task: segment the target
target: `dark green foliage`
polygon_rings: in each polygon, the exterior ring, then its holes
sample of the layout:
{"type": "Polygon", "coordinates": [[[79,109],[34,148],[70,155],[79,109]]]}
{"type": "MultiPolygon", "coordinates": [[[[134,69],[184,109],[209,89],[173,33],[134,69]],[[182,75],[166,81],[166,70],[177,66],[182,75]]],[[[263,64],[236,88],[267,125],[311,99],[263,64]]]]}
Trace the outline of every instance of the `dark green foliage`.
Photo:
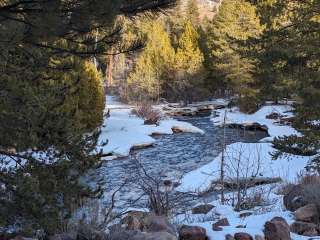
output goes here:
{"type": "Polygon", "coordinates": [[[130,74],[127,80],[128,90],[129,88],[128,100],[136,100],[140,101],[147,100],[158,100],[163,92],[164,80],[168,71],[169,67],[173,62],[174,58],[174,50],[171,45],[169,37],[165,30],[162,22],[158,20],[153,20],[141,24],[140,30],[146,39],[146,45],[137,60],[133,70],[130,74]]]}
{"type": "Polygon", "coordinates": [[[308,156],[312,156],[316,154],[317,153],[317,149],[319,149],[319,143],[315,140],[317,139],[311,139],[302,137],[294,136],[288,136],[290,137],[286,137],[276,138],[273,142],[273,147],[279,150],[280,151],[275,152],[273,156],[275,159],[282,155],[287,153],[297,155],[308,156]]]}
{"type": "Polygon", "coordinates": [[[141,23],[140,27],[137,31],[141,33],[146,40],[146,46],[137,58],[133,68],[128,77],[126,86],[128,89],[127,100],[132,101],[156,101],[163,97],[169,100],[183,100],[186,102],[201,99],[205,92],[203,82],[205,74],[205,70],[203,66],[203,54],[200,49],[199,43],[200,38],[197,27],[189,20],[180,19],[177,23],[169,23],[161,18],[156,20],[152,19],[145,23],[141,23]]]}
{"type": "Polygon", "coordinates": [[[169,87],[168,91],[171,91],[173,96],[179,96],[181,101],[183,99],[186,104],[195,100],[199,100],[199,96],[204,94],[199,94],[204,88],[203,81],[205,77],[205,70],[203,64],[204,58],[199,46],[199,40],[200,36],[196,28],[191,21],[186,21],[184,24],[183,29],[179,37],[176,51],[174,64],[171,68],[170,74],[171,81],[168,82],[169,87]]]}
{"type": "Polygon", "coordinates": [[[208,24],[206,42],[208,53],[205,54],[206,58],[205,63],[210,72],[210,78],[208,84],[217,92],[221,91],[227,94],[238,95],[240,106],[243,111],[249,112],[256,109],[257,103],[257,95],[259,91],[256,87],[254,75],[256,68],[256,61],[245,57],[241,52],[245,50],[246,46],[239,45],[238,42],[245,41],[249,38],[257,38],[261,33],[263,28],[255,11],[255,7],[245,1],[238,1],[228,0],[223,2],[216,17],[208,24]]]}
{"type": "MultiPolygon", "coordinates": [[[[260,86],[266,98],[272,97],[276,100],[283,97],[291,96],[297,98],[296,111],[296,119],[293,125],[303,133],[303,137],[290,137],[276,140],[274,144],[282,150],[299,153],[305,155],[311,155],[319,152],[320,134],[318,121],[320,118],[320,64],[319,58],[320,52],[319,44],[320,40],[320,1],[298,1],[278,0],[269,6],[270,11],[278,14],[267,20],[273,24],[265,32],[261,39],[254,42],[259,45],[260,50],[257,51],[257,55],[260,62],[259,71],[259,75],[260,86]]],[[[263,15],[263,8],[260,10],[263,15]]]]}
{"type": "Polygon", "coordinates": [[[20,169],[16,172],[1,172],[1,179],[6,186],[5,193],[1,193],[2,197],[0,204],[1,217],[0,221],[2,226],[7,226],[14,225],[25,234],[33,235],[35,229],[44,229],[47,234],[52,234],[58,231],[62,231],[68,225],[68,221],[74,212],[79,206],[81,199],[89,197],[94,197],[94,192],[79,184],[78,179],[84,173],[87,168],[92,166],[98,159],[94,157],[90,159],[87,155],[77,156],[69,154],[54,156],[47,152],[42,154],[44,158],[58,158],[58,163],[47,165],[43,163],[36,163],[28,164],[20,169]]]}
{"type": "Polygon", "coordinates": [[[3,226],[17,224],[24,231],[28,229],[38,229],[42,228],[50,234],[60,230],[76,208],[79,200],[84,197],[89,197],[92,193],[84,186],[79,185],[78,178],[85,173],[87,169],[94,166],[99,161],[99,157],[91,154],[95,148],[98,133],[97,128],[101,125],[104,103],[103,88],[101,84],[101,77],[91,63],[80,60],[61,60],[57,62],[52,60],[50,64],[62,68],[61,63],[68,65],[69,70],[64,71],[54,70],[42,73],[40,79],[29,80],[16,77],[2,75],[0,83],[3,96],[0,100],[0,130],[2,135],[0,142],[0,155],[1,166],[0,181],[7,190],[1,193],[0,209],[3,226]],[[8,158],[17,162],[17,166],[5,166],[8,158]],[[91,134],[84,137],[87,132],[91,134]]]}
{"type": "Polygon", "coordinates": [[[159,1],[112,1],[108,0],[88,1],[36,1],[6,0],[0,2],[0,156],[0,223],[2,227],[15,226],[16,230],[31,235],[38,229],[50,234],[63,231],[83,198],[92,197],[98,193],[88,189],[80,181],[80,177],[100,161],[100,156],[95,152],[104,108],[104,90],[102,84],[102,77],[92,62],[97,55],[109,53],[112,46],[120,46],[115,49],[116,53],[123,51],[128,52],[141,46],[141,42],[135,41],[129,46],[121,43],[121,34],[122,22],[118,21],[119,15],[132,15],[148,10],[154,10],[171,5],[174,1],[167,0],[159,1]]]}

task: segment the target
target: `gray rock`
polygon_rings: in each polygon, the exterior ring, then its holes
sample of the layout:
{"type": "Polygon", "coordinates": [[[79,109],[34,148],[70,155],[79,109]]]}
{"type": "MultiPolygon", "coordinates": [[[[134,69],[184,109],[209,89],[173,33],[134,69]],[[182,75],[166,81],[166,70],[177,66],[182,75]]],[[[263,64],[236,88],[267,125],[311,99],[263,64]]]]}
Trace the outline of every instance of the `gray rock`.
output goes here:
{"type": "Polygon", "coordinates": [[[151,214],[144,218],[144,229],[148,232],[167,232],[173,235],[176,235],[176,230],[174,226],[170,223],[166,217],[162,216],[158,216],[151,214]]]}
{"type": "MultiPolygon", "coordinates": [[[[143,234],[145,235],[143,239],[141,239],[142,240],[177,240],[177,237],[167,232],[156,232],[152,233],[147,233],[143,234]]],[[[140,240],[140,239],[134,239],[136,240],[140,240]]]]}
{"type": "Polygon", "coordinates": [[[316,224],[312,223],[297,221],[292,224],[291,223],[290,230],[292,232],[301,235],[307,234],[315,232],[318,232],[318,226],[316,224]]]}
{"type": "Polygon", "coordinates": [[[314,204],[309,204],[302,207],[301,207],[294,212],[295,219],[298,221],[311,222],[318,223],[319,221],[319,215],[317,206],[314,204]]]}
{"type": "Polygon", "coordinates": [[[144,232],[128,230],[126,230],[110,235],[109,240],[177,240],[177,237],[170,234],[166,232],[154,232],[144,233],[144,232]]]}
{"type": "Polygon", "coordinates": [[[49,237],[49,240],[75,240],[76,238],[76,234],[70,234],[64,233],[62,234],[56,234],[52,236],[49,237]]]}
{"type": "Polygon", "coordinates": [[[80,226],[79,226],[77,234],[77,240],[85,240],[89,239],[102,240],[106,240],[108,236],[107,235],[105,232],[101,231],[98,230],[89,225],[85,224],[84,224],[80,226]]]}
{"type": "Polygon", "coordinates": [[[143,233],[139,231],[128,230],[125,230],[121,231],[115,231],[109,234],[108,240],[121,240],[138,239],[143,239],[141,238],[145,235],[143,233]]]}
{"type": "Polygon", "coordinates": [[[17,236],[12,239],[13,240],[35,240],[37,239],[31,238],[29,238],[21,236],[17,236]]]}
{"type": "Polygon", "coordinates": [[[208,240],[206,229],[203,228],[198,226],[189,226],[185,225],[181,227],[179,231],[179,240],[208,240]]]}
{"type": "Polygon", "coordinates": [[[301,207],[305,206],[307,203],[304,197],[303,189],[301,185],[296,185],[292,187],[292,188],[288,193],[284,195],[283,201],[286,208],[287,209],[291,211],[294,211],[301,207]]]}
{"type": "Polygon", "coordinates": [[[265,239],[268,240],[291,240],[290,233],[290,228],[287,222],[283,218],[279,217],[276,217],[271,220],[272,221],[267,221],[264,226],[264,231],[265,239]]]}
{"type": "Polygon", "coordinates": [[[221,227],[226,226],[230,226],[229,222],[227,218],[224,218],[219,220],[215,223],[213,223],[212,228],[215,231],[221,231],[224,229],[221,227]]]}
{"type": "Polygon", "coordinates": [[[245,218],[250,216],[254,213],[250,212],[242,212],[244,213],[240,213],[239,216],[241,218],[245,218]]]}
{"type": "Polygon", "coordinates": [[[235,240],[253,240],[252,236],[250,234],[242,232],[238,232],[240,233],[236,233],[234,236],[235,240]]]}
{"type": "Polygon", "coordinates": [[[193,208],[192,211],[193,214],[206,214],[210,212],[214,207],[213,205],[209,204],[201,204],[203,205],[199,205],[193,208]]]}

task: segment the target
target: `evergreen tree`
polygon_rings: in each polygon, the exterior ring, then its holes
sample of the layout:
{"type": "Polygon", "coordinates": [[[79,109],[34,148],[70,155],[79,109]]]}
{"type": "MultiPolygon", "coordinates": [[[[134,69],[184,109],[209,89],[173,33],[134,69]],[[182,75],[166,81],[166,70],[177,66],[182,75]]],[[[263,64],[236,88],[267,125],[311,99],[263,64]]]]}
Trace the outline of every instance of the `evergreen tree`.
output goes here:
{"type": "Polygon", "coordinates": [[[18,230],[33,235],[36,229],[41,229],[50,234],[61,231],[76,209],[81,198],[94,196],[98,194],[80,182],[80,177],[101,160],[99,154],[94,154],[103,114],[104,100],[101,76],[91,61],[98,55],[109,53],[112,46],[120,46],[115,53],[132,51],[141,46],[141,42],[135,42],[128,47],[121,43],[121,23],[117,22],[119,15],[131,16],[149,10],[154,10],[171,5],[175,1],[117,1],[105,0],[91,1],[83,0],[70,2],[62,1],[39,1],[7,0],[0,3],[0,152],[0,223],[1,227],[18,226],[18,230]]]}
{"type": "MultiPolygon", "coordinates": [[[[282,71],[282,53],[277,49],[281,46],[276,42],[265,44],[261,41],[256,39],[251,40],[251,49],[257,52],[252,55],[259,55],[258,65],[256,75],[257,85],[260,90],[259,96],[261,101],[272,100],[276,102],[280,99],[288,97],[296,91],[296,82],[282,71]]],[[[265,37],[267,36],[267,32],[276,31],[282,28],[286,23],[290,22],[289,17],[292,11],[285,7],[284,1],[271,0],[267,1],[262,1],[253,1],[257,8],[257,11],[261,20],[266,26],[265,37]]],[[[267,37],[268,41],[272,41],[272,39],[267,37]]]]}
{"type": "Polygon", "coordinates": [[[203,85],[204,73],[203,62],[204,58],[199,46],[199,35],[197,31],[190,21],[187,21],[184,26],[183,31],[181,35],[178,40],[178,46],[176,50],[175,62],[173,70],[173,80],[169,83],[172,91],[176,93],[177,96],[182,96],[185,103],[192,101],[197,94],[197,88],[200,89],[203,85]]]}
{"type": "MultiPolygon", "coordinates": [[[[288,85],[293,87],[295,94],[290,94],[297,99],[296,109],[297,117],[293,125],[302,132],[304,136],[294,136],[277,139],[274,143],[276,147],[283,151],[306,155],[311,155],[317,153],[320,147],[320,130],[318,122],[320,118],[320,86],[320,64],[319,60],[320,20],[319,13],[320,5],[320,1],[300,1],[278,0],[273,6],[272,12],[281,13],[280,18],[288,19],[275,27],[267,29],[260,41],[254,41],[260,44],[261,51],[258,51],[257,55],[260,61],[267,64],[262,65],[261,79],[266,79],[268,73],[276,73],[273,77],[281,76],[281,80],[286,81],[286,90],[288,85]]],[[[319,160],[316,165],[319,171],[319,160]]]]}
{"type": "Polygon", "coordinates": [[[238,41],[245,41],[251,37],[257,37],[261,33],[262,28],[254,6],[243,0],[239,1],[229,0],[225,0],[222,4],[217,15],[208,27],[207,36],[207,47],[209,52],[206,56],[206,66],[210,71],[211,85],[217,90],[231,91],[234,94],[238,94],[242,109],[245,111],[250,111],[256,108],[255,107],[257,90],[255,88],[255,82],[253,74],[255,71],[255,62],[241,55],[241,51],[243,51],[242,46],[239,46],[238,41]]]}
{"type": "Polygon", "coordinates": [[[169,37],[160,19],[146,24],[143,31],[147,38],[145,47],[136,62],[134,70],[130,74],[128,80],[129,93],[131,99],[140,100],[158,100],[162,92],[162,90],[165,84],[164,80],[170,66],[173,61],[174,55],[174,50],[171,45],[169,37]]]}

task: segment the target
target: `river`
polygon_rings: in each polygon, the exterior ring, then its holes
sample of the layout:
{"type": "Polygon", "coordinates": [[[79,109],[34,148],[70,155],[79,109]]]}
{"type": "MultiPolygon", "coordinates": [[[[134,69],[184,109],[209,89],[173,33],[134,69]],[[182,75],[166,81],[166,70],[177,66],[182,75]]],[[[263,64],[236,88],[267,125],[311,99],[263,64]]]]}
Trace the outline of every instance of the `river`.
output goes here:
{"type": "Polygon", "coordinates": [[[204,165],[211,161],[222,151],[223,139],[227,145],[236,142],[256,142],[265,137],[267,133],[258,131],[254,132],[250,132],[238,129],[233,129],[227,128],[225,138],[223,137],[224,133],[223,129],[213,125],[209,117],[184,117],[178,119],[188,122],[205,131],[205,134],[183,133],[178,133],[171,135],[159,135],[153,137],[158,141],[151,147],[135,150],[133,150],[131,155],[128,157],[105,162],[97,169],[91,175],[91,181],[98,183],[102,188],[104,193],[101,199],[102,203],[107,206],[110,205],[111,193],[127,182],[117,194],[116,201],[116,207],[121,208],[129,205],[141,207],[141,199],[137,200],[142,192],[136,184],[140,178],[137,174],[137,162],[145,169],[148,175],[161,180],[169,180],[172,182],[178,182],[183,175],[204,165]]]}

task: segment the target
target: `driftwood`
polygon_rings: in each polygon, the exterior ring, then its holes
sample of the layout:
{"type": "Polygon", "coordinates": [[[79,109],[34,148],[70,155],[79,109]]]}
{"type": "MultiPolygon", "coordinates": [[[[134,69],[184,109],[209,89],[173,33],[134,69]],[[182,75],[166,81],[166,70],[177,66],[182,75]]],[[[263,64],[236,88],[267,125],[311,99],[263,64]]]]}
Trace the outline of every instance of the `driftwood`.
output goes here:
{"type": "MultiPolygon", "coordinates": [[[[270,184],[280,182],[282,181],[282,179],[278,177],[276,178],[254,178],[250,179],[246,178],[238,179],[229,179],[224,181],[224,188],[230,190],[234,190],[240,187],[241,188],[248,188],[256,186],[270,184]]],[[[219,181],[214,181],[211,183],[211,187],[210,190],[220,190],[220,189],[222,186],[221,182],[219,181]]]]}

